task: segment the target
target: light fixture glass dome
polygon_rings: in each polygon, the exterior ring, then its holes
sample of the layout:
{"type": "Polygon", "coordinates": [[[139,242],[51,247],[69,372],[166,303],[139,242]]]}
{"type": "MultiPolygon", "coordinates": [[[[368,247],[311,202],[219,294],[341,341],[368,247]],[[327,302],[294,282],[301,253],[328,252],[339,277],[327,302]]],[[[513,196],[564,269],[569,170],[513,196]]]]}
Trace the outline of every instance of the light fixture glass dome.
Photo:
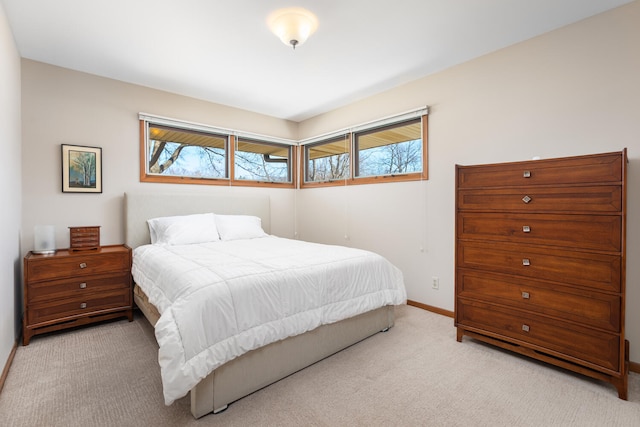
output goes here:
{"type": "Polygon", "coordinates": [[[316,16],[311,12],[303,8],[295,7],[290,8],[280,9],[270,14],[267,20],[268,25],[272,32],[286,45],[291,46],[295,49],[296,47],[301,45],[307,40],[309,36],[315,32],[318,26],[318,21],[316,16]]]}

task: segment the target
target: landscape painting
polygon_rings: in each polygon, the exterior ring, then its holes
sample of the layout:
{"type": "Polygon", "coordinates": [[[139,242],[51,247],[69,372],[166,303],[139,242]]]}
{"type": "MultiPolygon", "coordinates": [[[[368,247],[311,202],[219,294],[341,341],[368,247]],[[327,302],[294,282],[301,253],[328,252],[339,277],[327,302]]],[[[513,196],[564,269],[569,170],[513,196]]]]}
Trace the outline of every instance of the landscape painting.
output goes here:
{"type": "Polygon", "coordinates": [[[102,152],[101,148],[95,147],[68,145],[62,144],[62,192],[92,193],[102,193],[102,172],[101,168],[102,156],[102,152]]]}

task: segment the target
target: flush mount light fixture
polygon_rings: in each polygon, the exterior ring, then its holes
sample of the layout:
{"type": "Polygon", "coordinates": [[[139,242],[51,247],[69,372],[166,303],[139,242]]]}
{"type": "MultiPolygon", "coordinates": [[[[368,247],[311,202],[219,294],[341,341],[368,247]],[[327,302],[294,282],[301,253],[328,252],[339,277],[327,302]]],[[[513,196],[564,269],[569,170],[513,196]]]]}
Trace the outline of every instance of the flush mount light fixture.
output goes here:
{"type": "Polygon", "coordinates": [[[318,21],[316,16],[311,12],[303,8],[295,7],[290,8],[280,9],[270,14],[267,20],[268,25],[272,32],[285,44],[294,48],[303,44],[311,34],[315,32],[318,26],[318,21]]]}

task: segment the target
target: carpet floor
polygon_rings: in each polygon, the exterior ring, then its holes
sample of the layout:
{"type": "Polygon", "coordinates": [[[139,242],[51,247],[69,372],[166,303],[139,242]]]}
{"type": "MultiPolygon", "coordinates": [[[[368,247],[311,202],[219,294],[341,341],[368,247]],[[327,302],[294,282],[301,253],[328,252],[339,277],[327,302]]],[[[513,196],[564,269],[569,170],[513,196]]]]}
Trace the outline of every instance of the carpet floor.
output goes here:
{"type": "Polygon", "coordinates": [[[456,341],[452,319],[410,306],[396,308],[396,325],[389,332],[380,333],[234,403],[224,412],[195,420],[190,413],[188,395],[169,406],[164,406],[157,356],[157,347],[151,325],[139,314],[132,323],[121,320],[33,338],[29,346],[18,348],[0,399],[0,426],[399,426],[640,426],[640,374],[631,373],[629,383],[629,401],[620,400],[612,385],[563,370],[465,338],[461,344],[456,341]]]}

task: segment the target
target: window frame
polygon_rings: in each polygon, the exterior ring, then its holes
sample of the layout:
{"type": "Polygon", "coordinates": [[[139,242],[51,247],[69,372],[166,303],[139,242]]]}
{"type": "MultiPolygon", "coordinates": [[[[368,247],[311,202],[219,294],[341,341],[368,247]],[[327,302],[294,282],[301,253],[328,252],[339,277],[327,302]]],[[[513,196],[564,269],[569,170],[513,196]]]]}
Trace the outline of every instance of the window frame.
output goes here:
{"type": "MultiPolygon", "coordinates": [[[[148,169],[148,141],[149,127],[155,125],[187,132],[191,131],[196,132],[207,133],[200,130],[194,130],[183,127],[167,125],[163,123],[156,123],[152,121],[140,119],[140,133],[141,137],[140,144],[140,182],[146,182],[180,184],[230,185],[228,177],[218,177],[206,178],[176,175],[163,175],[150,173],[148,169]]],[[[229,174],[228,154],[229,154],[230,136],[220,132],[209,132],[213,135],[221,137],[226,137],[225,148],[226,155],[225,174],[229,174]]]]}
{"type": "Polygon", "coordinates": [[[261,139],[252,137],[246,137],[232,136],[232,141],[229,146],[233,147],[230,154],[230,178],[232,185],[239,186],[266,187],[289,188],[296,188],[296,163],[297,151],[295,145],[284,144],[261,139]],[[236,179],[235,175],[236,169],[236,161],[235,161],[237,146],[241,139],[256,144],[262,144],[270,146],[279,146],[286,147],[289,151],[288,161],[289,165],[287,174],[288,176],[288,181],[283,182],[240,179],[236,179]]]}
{"type": "Polygon", "coordinates": [[[289,188],[296,188],[296,172],[297,146],[290,143],[280,142],[273,138],[265,138],[202,125],[193,125],[189,123],[170,119],[158,118],[141,113],[139,118],[140,138],[139,152],[140,156],[140,182],[176,184],[214,185],[225,186],[260,187],[289,188]],[[225,150],[225,165],[226,173],[225,177],[206,178],[186,176],[153,174],[148,171],[148,152],[149,126],[159,126],[167,128],[173,128],[179,131],[207,133],[220,137],[226,137],[225,150]],[[254,180],[235,179],[235,160],[236,142],[239,138],[248,140],[252,142],[276,146],[281,145],[289,150],[288,182],[278,182],[254,180]]]}
{"type": "Polygon", "coordinates": [[[428,180],[428,114],[423,114],[419,116],[401,119],[387,123],[382,123],[376,126],[374,122],[372,125],[362,127],[356,130],[350,130],[348,133],[349,144],[348,145],[348,151],[350,166],[350,174],[348,178],[338,180],[318,182],[309,182],[306,180],[307,174],[307,167],[308,147],[312,147],[335,139],[335,134],[331,136],[300,145],[300,162],[301,166],[299,176],[300,188],[304,188],[338,186],[412,181],[428,180]],[[421,122],[422,156],[422,171],[397,174],[366,176],[360,177],[356,176],[356,163],[358,160],[358,156],[356,152],[356,135],[361,134],[370,133],[383,128],[388,129],[395,127],[400,127],[419,118],[421,122]]]}
{"type": "Polygon", "coordinates": [[[351,133],[350,132],[340,135],[335,135],[301,146],[299,151],[302,158],[300,162],[301,166],[299,180],[301,188],[308,187],[318,187],[337,186],[344,185],[345,180],[350,180],[353,174],[352,172],[353,164],[351,154],[351,133]],[[308,152],[310,147],[311,148],[331,143],[340,139],[345,139],[346,153],[348,157],[349,164],[348,169],[348,175],[344,178],[322,181],[307,181],[308,152]]]}
{"type": "Polygon", "coordinates": [[[337,131],[320,137],[299,141],[294,141],[242,132],[237,132],[206,125],[202,125],[140,113],[139,117],[140,133],[140,182],[254,187],[293,188],[307,188],[424,180],[428,180],[428,106],[406,113],[375,121],[347,130],[337,131]],[[181,130],[208,133],[217,136],[226,136],[227,140],[225,147],[227,176],[223,178],[205,178],[174,175],[168,176],[148,173],[147,146],[149,124],[181,130]],[[399,127],[419,118],[421,125],[422,153],[422,171],[416,172],[356,177],[355,172],[357,157],[355,135],[373,132],[377,129],[399,127]],[[236,142],[238,138],[247,140],[254,143],[287,147],[290,153],[288,170],[289,182],[283,182],[239,179],[235,179],[235,164],[236,142]],[[327,181],[306,181],[308,148],[329,142],[343,136],[345,137],[349,164],[349,177],[327,181]]]}

